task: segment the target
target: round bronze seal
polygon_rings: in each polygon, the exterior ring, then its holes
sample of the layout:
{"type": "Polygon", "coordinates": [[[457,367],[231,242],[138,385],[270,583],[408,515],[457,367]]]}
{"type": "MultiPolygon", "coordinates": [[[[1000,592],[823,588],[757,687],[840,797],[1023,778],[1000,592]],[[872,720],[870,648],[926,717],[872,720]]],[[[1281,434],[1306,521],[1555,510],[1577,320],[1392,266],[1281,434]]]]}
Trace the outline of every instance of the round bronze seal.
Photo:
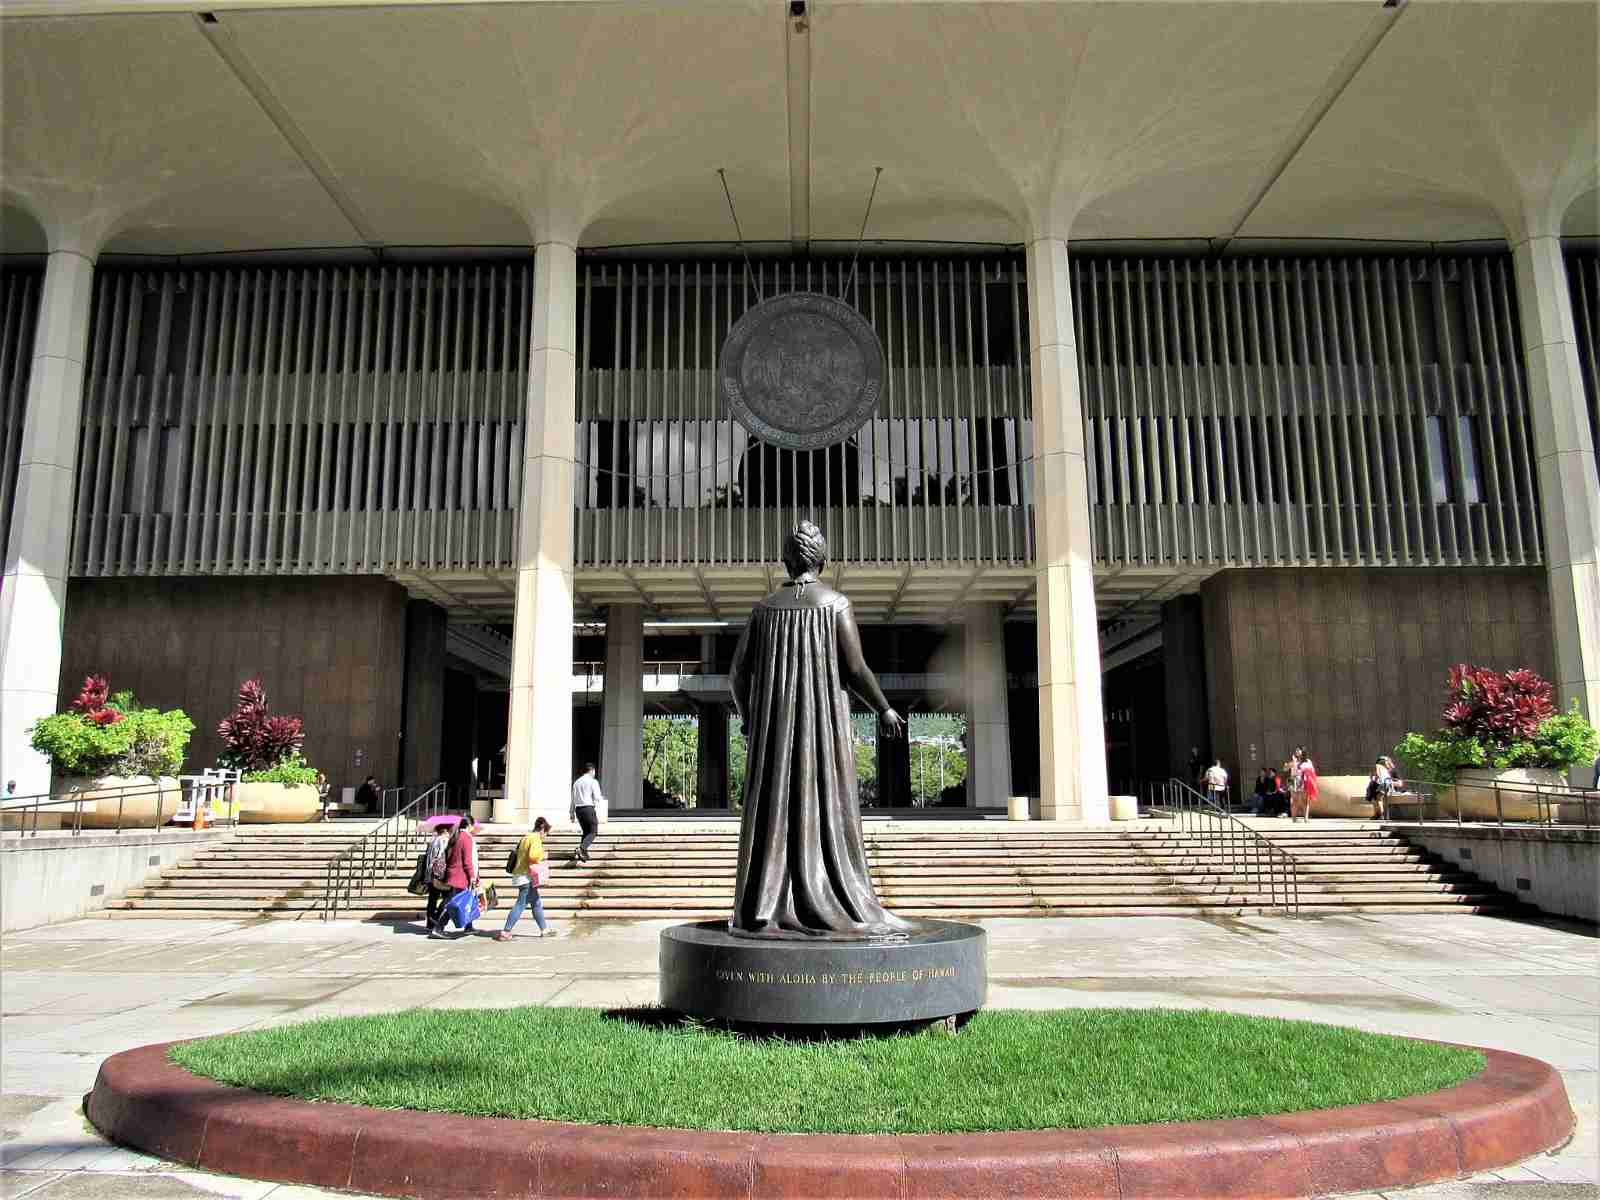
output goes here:
{"type": "Polygon", "coordinates": [[[815,293],[792,293],[765,300],[746,312],[733,326],[721,352],[720,385],[735,419],[764,442],[788,449],[807,450],[831,446],[850,436],[873,414],[882,392],[885,368],[883,350],[875,330],[859,312],[841,300],[815,293]]]}

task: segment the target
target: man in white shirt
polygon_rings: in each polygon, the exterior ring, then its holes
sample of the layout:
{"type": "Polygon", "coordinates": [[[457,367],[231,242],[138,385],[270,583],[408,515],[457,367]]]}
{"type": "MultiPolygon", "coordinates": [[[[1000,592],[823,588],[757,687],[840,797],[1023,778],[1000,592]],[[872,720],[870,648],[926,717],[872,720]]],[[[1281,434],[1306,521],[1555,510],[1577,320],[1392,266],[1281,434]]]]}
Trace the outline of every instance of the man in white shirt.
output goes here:
{"type": "Polygon", "coordinates": [[[1205,773],[1205,781],[1209,796],[1212,802],[1223,808],[1227,808],[1227,798],[1228,774],[1218,758],[1205,773]]]}
{"type": "Polygon", "coordinates": [[[596,804],[604,799],[596,777],[596,766],[592,763],[585,763],[585,772],[572,784],[572,799],[569,808],[569,818],[576,820],[583,832],[573,860],[575,862],[590,862],[589,850],[598,832],[598,822],[596,804]]]}

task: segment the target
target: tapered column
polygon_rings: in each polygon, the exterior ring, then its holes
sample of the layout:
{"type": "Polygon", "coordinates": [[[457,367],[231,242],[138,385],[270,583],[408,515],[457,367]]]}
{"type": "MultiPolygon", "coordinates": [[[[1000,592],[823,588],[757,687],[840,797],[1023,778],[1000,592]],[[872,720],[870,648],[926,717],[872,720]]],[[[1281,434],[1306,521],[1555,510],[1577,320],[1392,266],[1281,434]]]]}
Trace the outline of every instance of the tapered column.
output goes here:
{"type": "Polygon", "coordinates": [[[1094,596],[1091,532],[1083,424],[1066,242],[1041,238],[1027,247],[1035,468],[1034,511],[1037,539],[1037,583],[1041,817],[1046,820],[1104,821],[1109,818],[1097,622],[1094,596]]]}
{"type": "Polygon", "coordinates": [[[4,577],[0,584],[0,782],[16,780],[18,796],[49,791],[50,761],[31,750],[28,727],[56,708],[62,653],[62,637],[74,497],[75,463],[82,402],[94,274],[94,259],[75,251],[59,250],[48,255],[28,385],[9,545],[5,548],[4,577]]]}
{"type": "Polygon", "coordinates": [[[1600,716],[1600,572],[1597,568],[1597,540],[1600,536],[1600,487],[1596,474],[1595,449],[1588,420],[1572,307],[1560,241],[1553,237],[1530,237],[1513,248],[1537,466],[1559,690],[1563,706],[1575,698],[1591,721],[1600,716]]]}
{"type": "Polygon", "coordinates": [[[547,241],[536,248],[517,552],[517,574],[505,794],[495,807],[495,821],[530,822],[541,814],[558,823],[565,823],[572,779],[573,468],[575,453],[576,254],[573,245],[547,241]]]}
{"type": "Polygon", "coordinates": [[[1009,721],[1004,653],[1002,605],[985,603],[968,606],[964,646],[969,752],[967,796],[968,806],[1005,808],[1011,787],[1009,721]]]}
{"type": "Polygon", "coordinates": [[[913,800],[911,785],[909,729],[899,737],[886,737],[880,727],[876,741],[878,807],[911,807],[913,800]]]}
{"type": "Polygon", "coordinates": [[[612,604],[607,612],[603,712],[604,731],[598,777],[611,809],[637,809],[643,807],[643,780],[641,762],[643,707],[643,608],[637,604],[612,604]]]}

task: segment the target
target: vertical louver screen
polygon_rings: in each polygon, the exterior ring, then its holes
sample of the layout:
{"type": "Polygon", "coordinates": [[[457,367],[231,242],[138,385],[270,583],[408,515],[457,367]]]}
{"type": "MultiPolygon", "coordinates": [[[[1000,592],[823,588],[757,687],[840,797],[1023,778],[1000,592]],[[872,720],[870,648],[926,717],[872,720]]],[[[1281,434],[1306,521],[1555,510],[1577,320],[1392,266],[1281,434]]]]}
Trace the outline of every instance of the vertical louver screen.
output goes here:
{"type": "Polygon", "coordinates": [[[11,526],[20,461],[23,426],[32,361],[42,275],[39,269],[6,268],[0,275],[0,556],[9,555],[11,526]]]}
{"type": "Polygon", "coordinates": [[[511,561],[518,495],[531,295],[531,265],[104,272],[97,288],[79,465],[73,561],[79,574],[380,573],[399,569],[494,568],[511,561]]]}

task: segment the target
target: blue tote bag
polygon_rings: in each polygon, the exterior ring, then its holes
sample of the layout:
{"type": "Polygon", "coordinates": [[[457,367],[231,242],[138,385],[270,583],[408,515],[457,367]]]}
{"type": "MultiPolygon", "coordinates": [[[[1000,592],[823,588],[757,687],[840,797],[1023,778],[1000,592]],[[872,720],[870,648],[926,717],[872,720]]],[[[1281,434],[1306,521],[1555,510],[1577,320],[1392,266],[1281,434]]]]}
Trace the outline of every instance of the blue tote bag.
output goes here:
{"type": "Polygon", "coordinates": [[[464,890],[455,894],[446,904],[444,910],[444,920],[453,922],[459,927],[464,928],[474,922],[481,913],[481,906],[477,894],[470,890],[464,890]]]}

